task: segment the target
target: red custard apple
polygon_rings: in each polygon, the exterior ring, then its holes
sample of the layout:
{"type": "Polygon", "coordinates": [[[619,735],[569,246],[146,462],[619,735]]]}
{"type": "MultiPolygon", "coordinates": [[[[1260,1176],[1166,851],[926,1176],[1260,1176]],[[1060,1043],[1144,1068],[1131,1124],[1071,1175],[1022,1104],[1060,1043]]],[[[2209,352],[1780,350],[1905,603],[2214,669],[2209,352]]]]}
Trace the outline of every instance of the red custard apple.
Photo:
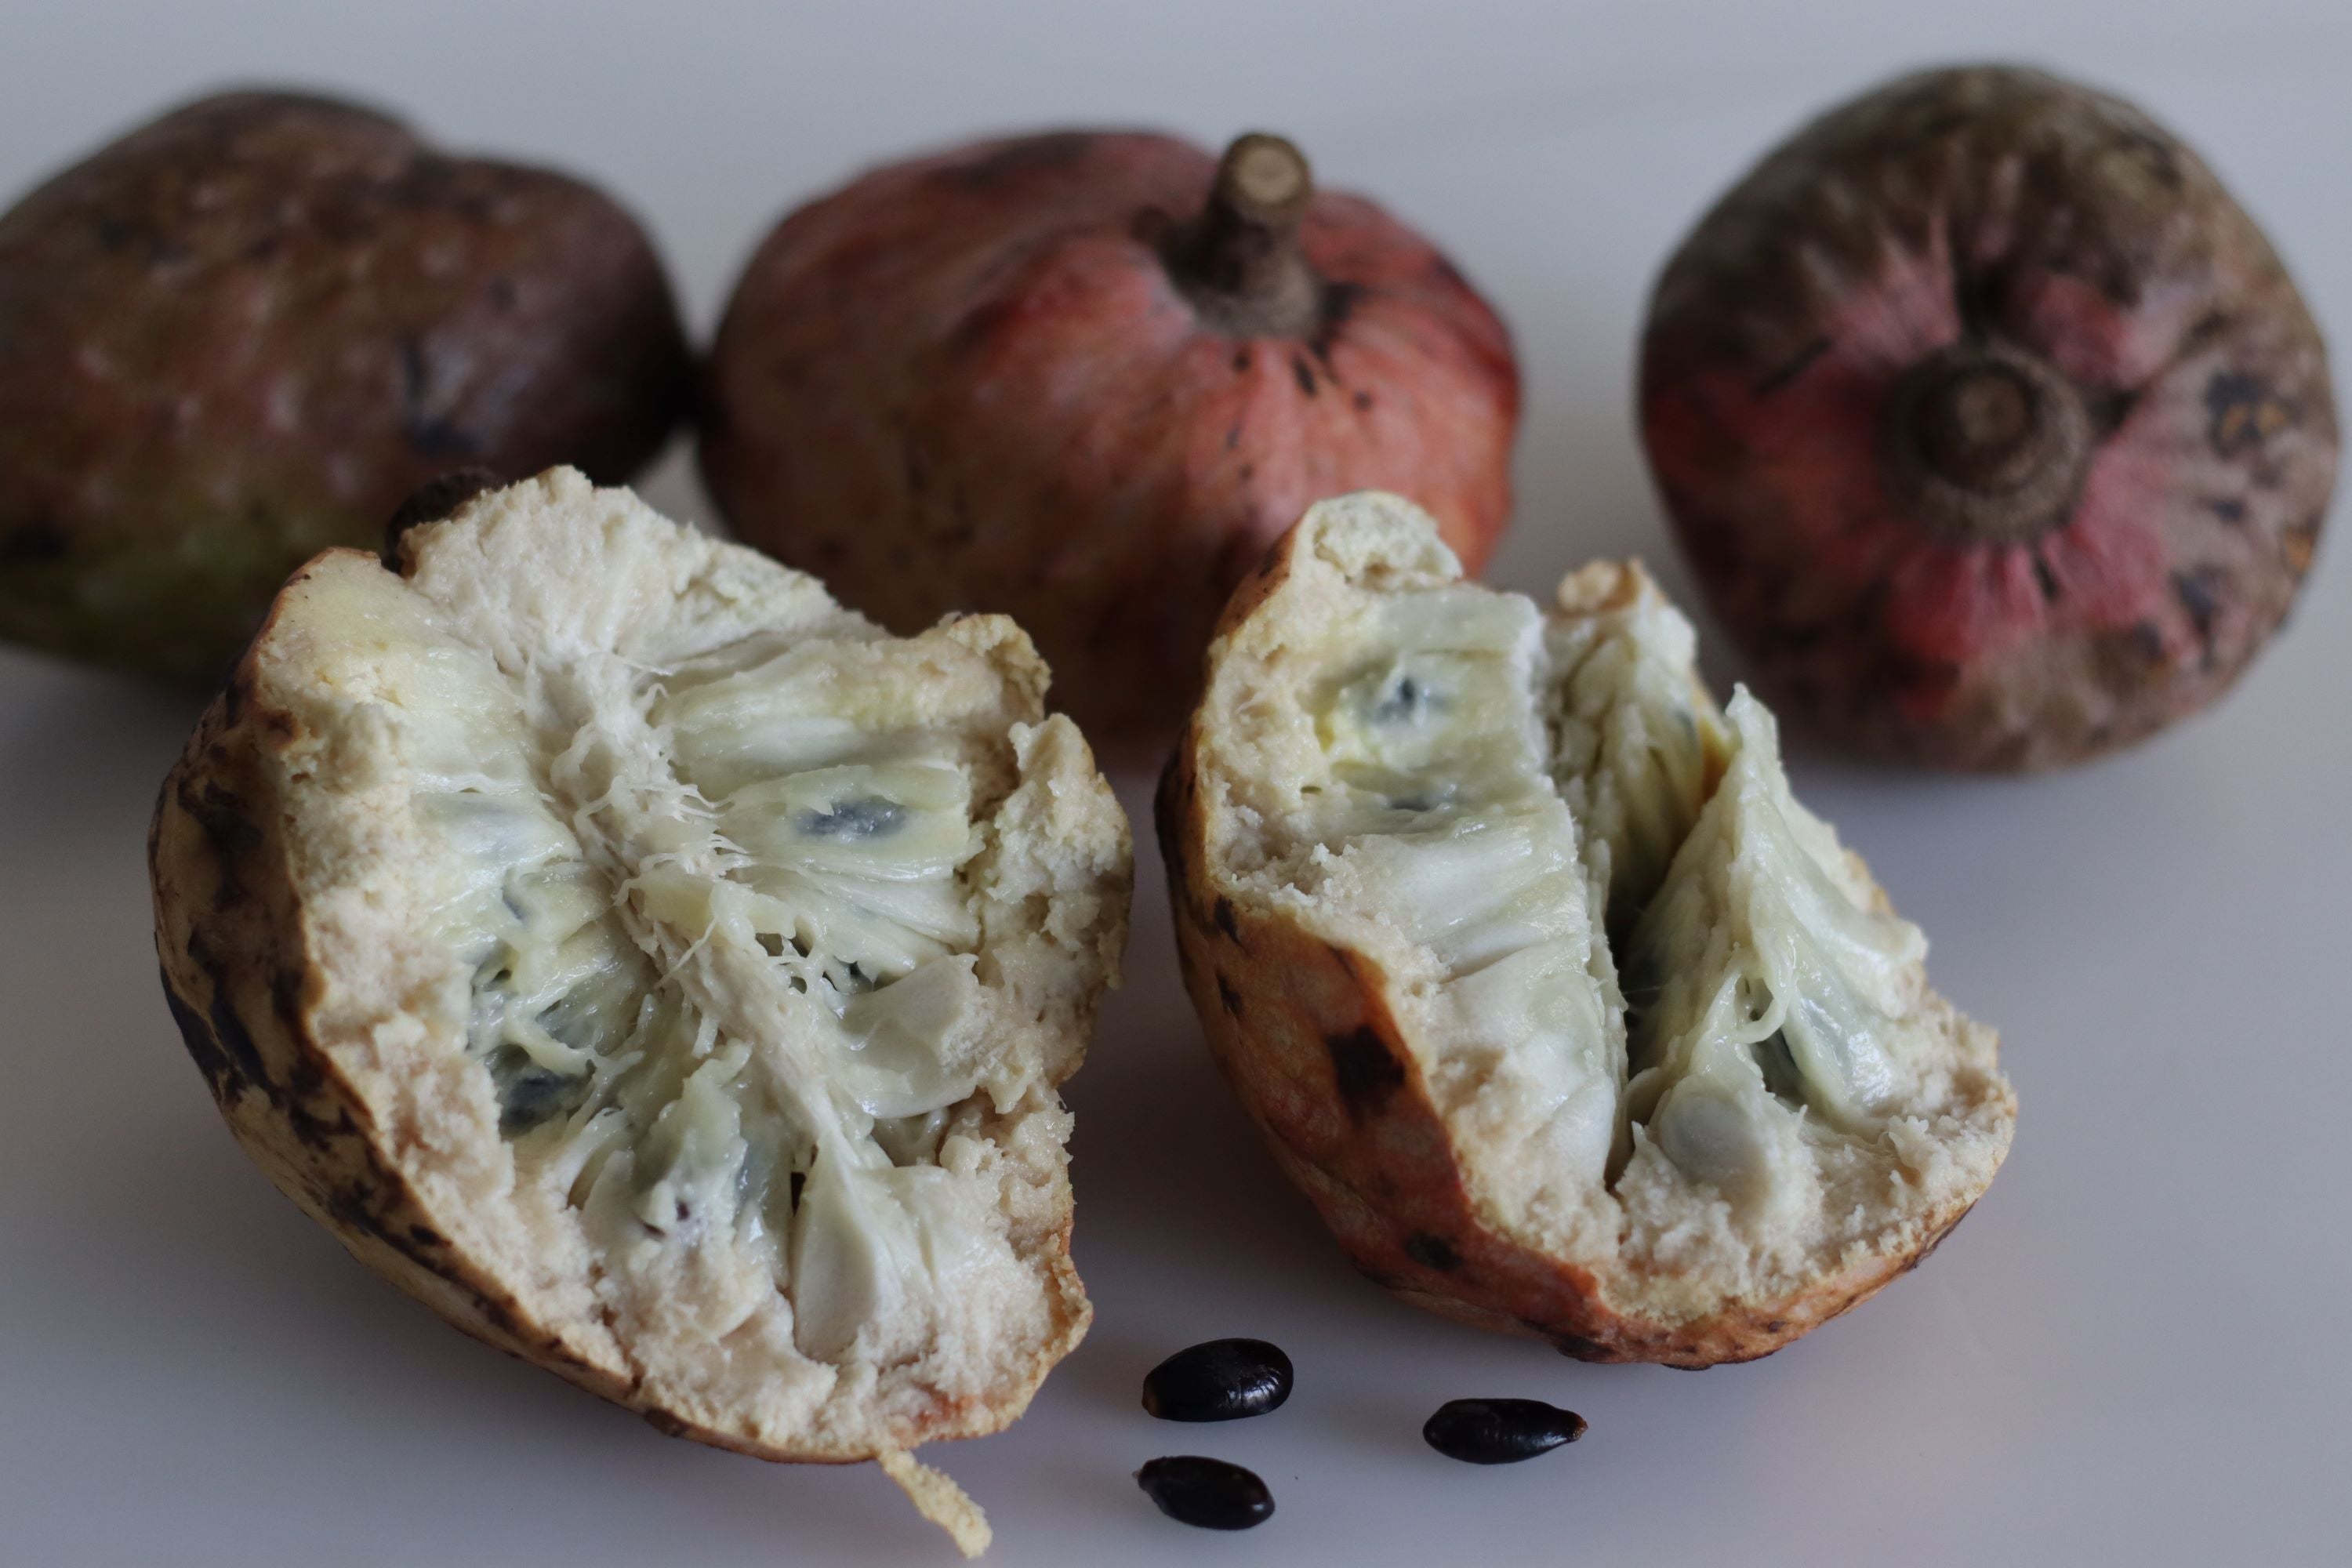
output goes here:
{"type": "Polygon", "coordinates": [[[1055,668],[1055,699],[1115,754],[1166,742],[1188,703],[1212,624],[1232,587],[1312,500],[1374,486],[1409,495],[1438,518],[1447,543],[1475,570],[1505,527],[1519,382],[1505,326],[1457,270],[1429,243],[1364,199],[1315,190],[1305,158],[1278,137],[1244,135],[1219,160],[1187,142],[1154,134],[1062,132],[995,141],[879,169],[790,216],[761,246],[728,307],[707,372],[703,469],[719,506],[742,538],[823,577],[851,604],[898,628],[915,630],[956,609],[1014,613],[1055,668]]]}
{"type": "Polygon", "coordinates": [[[2021,770],[2071,763],[2138,740],[2224,692],[2282,621],[2309,565],[2332,486],[2338,436],[2324,346],[2302,300],[2264,237],[2198,157],[2131,105],[2035,71],[1980,66],[1908,77],[1829,113],[1771,153],[1706,215],[1660,278],[1643,344],[1642,415],[1650,461],[1679,536],[1716,610],[1780,704],[1860,749],[1951,767],[2021,770]]]}

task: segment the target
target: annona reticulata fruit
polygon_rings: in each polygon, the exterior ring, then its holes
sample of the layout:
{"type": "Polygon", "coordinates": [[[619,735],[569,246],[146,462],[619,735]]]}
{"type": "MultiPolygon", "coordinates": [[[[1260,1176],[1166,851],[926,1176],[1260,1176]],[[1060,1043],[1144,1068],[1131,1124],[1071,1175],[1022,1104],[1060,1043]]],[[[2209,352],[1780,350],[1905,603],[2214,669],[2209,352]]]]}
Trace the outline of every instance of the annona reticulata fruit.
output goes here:
{"type": "Polygon", "coordinates": [[[231,1129],[276,1184],[367,1263],[470,1332],[642,1413],[664,1430],[776,1460],[879,1460],[970,1548],[986,1538],[977,1510],[908,1450],[1004,1426],[1086,1328],[1090,1310],[1069,1258],[1068,1115],[1055,1089],[1077,1065],[1124,939],[1130,867],[1126,821],[1073,725],[1042,711],[1047,672],[1011,621],[974,616],[899,640],[834,604],[815,580],[657,517],[632,496],[558,469],[402,533],[396,572],[362,551],[329,551],[297,574],[163,787],[151,844],[159,948],[173,1010],[231,1129]]]}
{"type": "Polygon", "coordinates": [[[1790,795],[1770,713],[1744,691],[1719,711],[1693,671],[1694,634],[1636,566],[1601,563],[1568,577],[1549,616],[1524,597],[1469,584],[1426,517],[1396,497],[1340,498],[1313,508],[1234,597],[1208,656],[1204,694],[1162,784],[1158,811],[1186,982],[1212,1049],[1276,1155],[1363,1270],[1420,1305],[1481,1325],[1543,1336],[1578,1357],[1701,1366],[1765,1354],[1864,1298],[1923,1257],[1984,1192],[2010,1145],[2015,1112],[1990,1030],[1964,1019],[1926,986],[1921,932],[1893,914],[1862,862],[1790,795]]]}
{"type": "Polygon", "coordinates": [[[566,462],[605,482],[625,479],[659,450],[691,392],[690,354],[661,263],[636,221],[599,190],[554,172],[444,153],[383,113],[315,96],[246,90],[199,100],[137,130],[37,187],[0,217],[0,637],[58,653],[211,684],[219,680],[289,572],[323,547],[374,545],[402,497],[445,469],[479,464],[511,480],[566,462]]]}

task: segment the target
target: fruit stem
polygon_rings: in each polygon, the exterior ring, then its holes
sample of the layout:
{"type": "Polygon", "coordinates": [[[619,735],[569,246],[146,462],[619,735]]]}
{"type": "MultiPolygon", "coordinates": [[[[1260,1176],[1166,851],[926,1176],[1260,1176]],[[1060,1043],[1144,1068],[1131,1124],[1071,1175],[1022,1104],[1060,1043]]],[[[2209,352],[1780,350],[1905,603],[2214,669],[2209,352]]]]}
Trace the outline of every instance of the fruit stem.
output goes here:
{"type": "Polygon", "coordinates": [[[1234,139],[1223,154],[1205,205],[1198,217],[1174,233],[1164,258],[1171,275],[1202,316],[1215,328],[1237,336],[1306,335],[1319,323],[1321,285],[1298,240],[1299,224],[1314,195],[1310,166],[1297,148],[1281,137],[1255,132],[1234,139]]]}
{"type": "Polygon", "coordinates": [[[1909,506],[1930,529],[1964,544],[2025,542],[2065,522],[2079,500],[2093,447],[2093,429],[2081,395],[2071,381],[2039,356],[2006,343],[1963,341],[1916,362],[1897,379],[1883,408],[1878,451],[1882,476],[1896,502],[1909,506]]]}

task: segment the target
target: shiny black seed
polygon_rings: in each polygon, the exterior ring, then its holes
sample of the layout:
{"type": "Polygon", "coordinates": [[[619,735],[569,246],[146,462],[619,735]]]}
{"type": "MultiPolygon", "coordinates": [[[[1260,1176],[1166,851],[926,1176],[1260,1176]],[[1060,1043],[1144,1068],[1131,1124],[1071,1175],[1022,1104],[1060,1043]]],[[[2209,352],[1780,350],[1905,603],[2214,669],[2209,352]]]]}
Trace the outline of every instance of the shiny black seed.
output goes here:
{"type": "Polygon", "coordinates": [[[839,803],[826,810],[802,811],[794,819],[794,827],[803,837],[863,840],[887,836],[901,826],[907,816],[905,806],[884,797],[871,796],[839,803]]]}
{"type": "Polygon", "coordinates": [[[1450,1458],[1475,1464],[1504,1464],[1529,1459],[1581,1437],[1588,1424],[1577,1415],[1535,1399],[1457,1399],[1442,1405],[1423,1426],[1423,1436],[1432,1447],[1450,1458]]]}
{"type": "Polygon", "coordinates": [[[1223,1421],[1263,1415],[1279,1407],[1289,1396],[1293,1384],[1293,1364],[1276,1346],[1262,1340],[1236,1338],[1207,1342],[1177,1352],[1155,1367],[1143,1381],[1142,1405],[1148,1413],[1163,1419],[1188,1422],[1223,1421]]]}
{"type": "Polygon", "coordinates": [[[1234,1531],[1255,1527],[1272,1516],[1276,1505],[1264,1482],[1252,1471],[1222,1460],[1194,1456],[1160,1458],[1147,1463],[1135,1474],[1139,1486],[1164,1515],[1183,1523],[1204,1529],[1234,1531]]]}

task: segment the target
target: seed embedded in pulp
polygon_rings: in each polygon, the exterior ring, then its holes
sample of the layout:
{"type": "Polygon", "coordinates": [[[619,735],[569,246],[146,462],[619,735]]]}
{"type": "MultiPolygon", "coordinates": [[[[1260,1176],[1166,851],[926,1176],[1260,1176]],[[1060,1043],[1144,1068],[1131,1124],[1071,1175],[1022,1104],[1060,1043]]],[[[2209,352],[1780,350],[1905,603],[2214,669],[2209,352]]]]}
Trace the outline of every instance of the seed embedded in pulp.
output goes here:
{"type": "Polygon", "coordinates": [[[1585,1434],[1588,1425],[1579,1415],[1538,1400],[1504,1398],[1500,1399],[1461,1399],[1446,1402],[1423,1424],[1423,1436],[1431,1447],[1445,1456],[1468,1463],[1490,1465],[1520,1462],[1575,1441],[1585,1434]]]}
{"type": "Polygon", "coordinates": [[[1288,1357],[1274,1344],[1258,1339],[1234,1338],[1202,1342],[1178,1352],[1156,1366],[1143,1381],[1142,1407],[1155,1417],[1174,1421],[1206,1422],[1237,1419],[1265,1414],[1284,1405],[1293,1387],[1293,1366],[1288,1357]]]}
{"type": "Polygon", "coordinates": [[[1139,1486],[1165,1516],[1199,1528],[1231,1531],[1252,1528],[1270,1518],[1275,1510],[1274,1501],[1263,1480],[1250,1470],[1224,1461],[1196,1455],[1160,1458],[1146,1463],[1135,1475],[1139,1486]]]}

